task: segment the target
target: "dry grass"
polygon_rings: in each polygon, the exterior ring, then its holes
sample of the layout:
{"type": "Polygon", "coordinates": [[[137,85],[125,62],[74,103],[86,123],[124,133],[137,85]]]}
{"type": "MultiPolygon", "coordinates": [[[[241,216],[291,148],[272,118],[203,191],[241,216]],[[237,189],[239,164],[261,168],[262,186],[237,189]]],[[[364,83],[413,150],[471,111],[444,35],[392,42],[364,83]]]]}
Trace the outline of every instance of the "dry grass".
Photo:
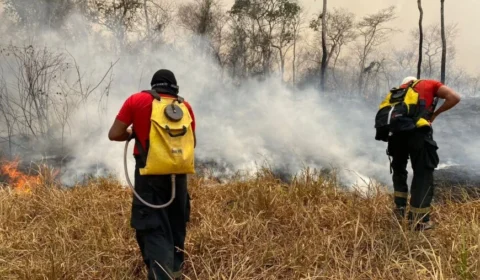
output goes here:
{"type": "MultiPolygon", "coordinates": [[[[335,182],[308,173],[288,186],[265,173],[248,181],[240,181],[219,185],[204,179],[192,178],[190,184],[192,203],[192,213],[186,244],[187,262],[185,272],[185,279],[480,279],[480,201],[455,202],[446,198],[434,206],[434,216],[438,224],[435,230],[423,233],[409,231],[392,219],[391,197],[380,189],[375,189],[367,196],[354,192],[345,192],[335,186],[335,182]]],[[[129,227],[131,192],[120,187],[113,179],[94,180],[86,186],[65,189],[49,186],[38,186],[29,194],[17,193],[8,189],[0,190],[0,274],[2,279],[146,279],[143,265],[134,237],[133,230],[129,227]]]]}

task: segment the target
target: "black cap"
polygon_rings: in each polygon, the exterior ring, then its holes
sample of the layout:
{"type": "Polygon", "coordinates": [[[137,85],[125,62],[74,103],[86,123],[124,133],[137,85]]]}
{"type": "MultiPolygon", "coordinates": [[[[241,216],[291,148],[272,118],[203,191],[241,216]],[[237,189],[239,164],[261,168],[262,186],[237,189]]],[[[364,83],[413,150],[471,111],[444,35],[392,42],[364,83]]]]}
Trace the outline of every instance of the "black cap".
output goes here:
{"type": "Polygon", "coordinates": [[[153,76],[151,82],[152,89],[155,89],[162,92],[168,93],[177,94],[179,90],[175,76],[170,70],[165,69],[161,69],[156,72],[153,76]]]}

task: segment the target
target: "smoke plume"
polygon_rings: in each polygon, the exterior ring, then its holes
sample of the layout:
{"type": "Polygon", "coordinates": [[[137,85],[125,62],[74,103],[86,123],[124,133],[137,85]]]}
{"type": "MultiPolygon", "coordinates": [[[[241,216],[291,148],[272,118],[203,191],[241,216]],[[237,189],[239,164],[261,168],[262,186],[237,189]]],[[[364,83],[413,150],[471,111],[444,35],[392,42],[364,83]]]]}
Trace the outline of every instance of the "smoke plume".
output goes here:
{"type": "MultiPolygon", "coordinates": [[[[375,141],[374,118],[380,97],[367,100],[341,97],[332,92],[319,92],[314,86],[300,90],[280,81],[280,77],[273,75],[265,79],[248,79],[238,84],[228,79],[229,73],[221,69],[212,58],[198,51],[201,39],[178,40],[170,44],[160,44],[150,48],[134,49],[120,56],[110,53],[107,47],[115,44],[115,38],[98,40],[88,36],[82,31],[75,40],[66,40],[57,31],[47,30],[37,35],[32,45],[70,54],[69,59],[75,60],[81,72],[83,83],[100,84],[87,101],[83,102],[72,111],[65,139],[70,158],[63,170],[62,180],[66,184],[72,184],[86,174],[101,176],[111,173],[123,180],[123,143],[111,142],[107,138],[108,130],[125,99],[130,95],[141,90],[150,88],[149,83],[154,72],[162,68],[170,69],[175,73],[180,89],[180,93],[194,108],[197,126],[197,143],[196,156],[199,162],[214,162],[224,167],[224,172],[234,173],[238,170],[252,171],[265,164],[279,170],[293,174],[306,167],[337,169],[343,182],[348,185],[363,184],[371,179],[390,185],[389,162],[385,152],[387,143],[375,141]],[[100,94],[107,86],[109,90],[108,95],[100,94]]],[[[460,112],[468,106],[462,104],[439,118],[434,126],[435,136],[440,146],[439,153],[443,164],[466,164],[480,166],[480,150],[478,117],[466,116],[460,112]]],[[[86,25],[81,16],[73,14],[69,19],[69,25],[82,27],[86,25]]],[[[5,81],[11,81],[15,77],[6,72],[6,62],[0,61],[5,81]]],[[[133,175],[132,142],[129,152],[129,168],[133,175]]],[[[65,74],[73,81],[77,71],[71,71],[65,74]]],[[[12,44],[25,45],[25,41],[14,40],[12,35],[12,44]]],[[[71,83],[78,88],[79,83],[71,83]]]]}

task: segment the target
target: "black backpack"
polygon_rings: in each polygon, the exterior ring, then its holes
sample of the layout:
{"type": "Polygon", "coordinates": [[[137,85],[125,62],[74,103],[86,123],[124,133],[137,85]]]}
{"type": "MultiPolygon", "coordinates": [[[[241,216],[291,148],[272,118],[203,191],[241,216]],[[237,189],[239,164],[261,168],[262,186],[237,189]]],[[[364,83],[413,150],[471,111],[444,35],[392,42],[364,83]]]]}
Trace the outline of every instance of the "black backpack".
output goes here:
{"type": "MultiPolygon", "coordinates": [[[[413,88],[422,80],[415,80],[417,81],[412,81],[404,88],[392,88],[379,106],[375,119],[375,127],[376,131],[375,140],[387,142],[390,135],[394,133],[415,130],[413,129],[426,126],[430,126],[428,119],[430,118],[429,114],[430,110],[425,109],[425,100],[419,98],[419,93],[413,88]]],[[[436,97],[433,105],[432,103],[433,109],[437,102],[437,98],[436,97]]]]}

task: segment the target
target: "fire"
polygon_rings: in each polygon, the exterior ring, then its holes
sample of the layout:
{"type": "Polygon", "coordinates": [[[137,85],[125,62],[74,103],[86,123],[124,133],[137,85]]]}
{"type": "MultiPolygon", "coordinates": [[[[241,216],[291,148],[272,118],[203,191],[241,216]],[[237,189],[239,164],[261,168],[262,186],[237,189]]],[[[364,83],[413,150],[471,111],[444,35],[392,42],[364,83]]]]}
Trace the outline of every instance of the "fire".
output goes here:
{"type": "Polygon", "coordinates": [[[33,187],[41,183],[41,177],[37,176],[28,175],[18,170],[19,160],[8,162],[3,162],[0,168],[2,174],[7,175],[9,184],[13,186],[14,189],[20,192],[25,193],[31,193],[33,187]]]}

